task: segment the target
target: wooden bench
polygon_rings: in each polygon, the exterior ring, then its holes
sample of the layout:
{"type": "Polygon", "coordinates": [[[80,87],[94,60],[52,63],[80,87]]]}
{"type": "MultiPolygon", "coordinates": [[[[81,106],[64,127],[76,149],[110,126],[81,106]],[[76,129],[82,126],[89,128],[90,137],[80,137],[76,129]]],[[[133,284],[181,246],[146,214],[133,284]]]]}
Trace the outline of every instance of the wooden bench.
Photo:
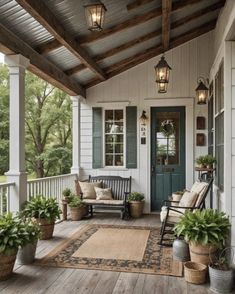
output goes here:
{"type": "Polygon", "coordinates": [[[127,201],[128,195],[131,191],[131,177],[125,178],[118,176],[89,176],[88,182],[101,182],[101,187],[104,188],[111,188],[112,192],[113,200],[105,200],[87,199],[83,199],[83,196],[81,192],[81,198],[88,207],[89,213],[92,217],[93,215],[93,207],[98,207],[103,209],[116,210],[120,210],[121,216],[122,219],[127,218],[129,218],[129,212],[128,203],[127,201]]]}

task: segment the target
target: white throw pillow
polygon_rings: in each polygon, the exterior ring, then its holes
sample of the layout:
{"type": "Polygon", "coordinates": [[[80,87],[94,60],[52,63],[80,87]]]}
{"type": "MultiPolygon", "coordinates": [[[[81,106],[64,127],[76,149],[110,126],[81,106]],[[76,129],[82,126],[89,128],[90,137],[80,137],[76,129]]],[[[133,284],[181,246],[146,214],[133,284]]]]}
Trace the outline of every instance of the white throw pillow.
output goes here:
{"type": "Polygon", "coordinates": [[[96,194],[96,200],[111,200],[113,199],[112,194],[111,188],[104,188],[94,187],[96,194]]]}
{"type": "Polygon", "coordinates": [[[195,192],[193,192],[185,191],[179,203],[179,206],[182,207],[193,207],[195,204],[197,200],[198,194],[195,192]]]}
{"type": "Polygon", "coordinates": [[[83,192],[83,199],[96,199],[96,193],[94,188],[97,187],[101,187],[101,182],[80,182],[79,180],[79,184],[82,194],[83,192]]]}

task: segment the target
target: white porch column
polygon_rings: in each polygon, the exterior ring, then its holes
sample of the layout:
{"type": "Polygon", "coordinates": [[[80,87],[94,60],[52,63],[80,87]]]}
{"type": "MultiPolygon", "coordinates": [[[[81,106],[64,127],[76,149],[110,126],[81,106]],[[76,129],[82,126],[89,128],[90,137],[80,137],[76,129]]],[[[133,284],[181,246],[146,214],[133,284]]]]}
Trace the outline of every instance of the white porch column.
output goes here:
{"type": "Polygon", "coordinates": [[[80,96],[71,96],[72,104],[72,146],[73,150],[72,151],[72,162],[71,173],[75,173],[79,175],[80,167],[80,100],[83,98],[80,96]]]}
{"type": "Polygon", "coordinates": [[[10,74],[10,147],[9,154],[10,158],[9,167],[9,171],[6,173],[8,182],[15,182],[15,186],[11,187],[10,194],[10,211],[15,212],[19,211],[23,202],[27,199],[27,174],[25,170],[25,70],[29,64],[29,60],[21,55],[9,55],[5,57],[5,63],[8,65],[10,74]]]}

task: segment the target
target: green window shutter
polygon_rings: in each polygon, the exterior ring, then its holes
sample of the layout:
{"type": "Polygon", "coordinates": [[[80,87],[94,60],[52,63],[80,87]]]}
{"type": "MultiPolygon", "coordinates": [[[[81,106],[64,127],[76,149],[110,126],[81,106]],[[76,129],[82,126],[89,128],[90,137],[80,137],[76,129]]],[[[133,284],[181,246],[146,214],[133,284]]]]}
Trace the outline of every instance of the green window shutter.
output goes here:
{"type": "Polygon", "coordinates": [[[97,108],[93,108],[93,112],[92,129],[92,134],[93,138],[92,143],[93,150],[92,155],[93,153],[92,162],[92,166],[94,169],[103,167],[103,150],[102,145],[103,147],[102,136],[103,129],[102,124],[102,108],[98,107],[97,108]]]}
{"type": "Polygon", "coordinates": [[[128,106],[130,107],[126,107],[126,168],[137,168],[137,107],[135,106],[128,106]]]}

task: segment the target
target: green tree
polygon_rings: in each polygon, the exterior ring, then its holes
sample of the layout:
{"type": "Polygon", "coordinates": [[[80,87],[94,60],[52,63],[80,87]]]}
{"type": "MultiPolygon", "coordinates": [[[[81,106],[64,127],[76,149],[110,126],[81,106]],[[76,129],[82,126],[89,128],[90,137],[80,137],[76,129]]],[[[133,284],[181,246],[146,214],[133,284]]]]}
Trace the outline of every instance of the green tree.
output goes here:
{"type": "Polygon", "coordinates": [[[28,168],[31,172],[35,172],[37,177],[42,177],[54,175],[62,173],[69,172],[71,164],[71,104],[69,96],[51,85],[47,82],[40,79],[31,73],[27,73],[26,78],[26,159],[28,163],[28,168]]]}
{"type": "MultiPolygon", "coordinates": [[[[27,171],[34,174],[38,177],[42,177],[56,175],[69,172],[71,165],[71,152],[72,148],[71,139],[71,104],[69,96],[31,73],[27,72],[26,77],[26,87],[25,91],[26,107],[26,153],[27,171]]],[[[7,67],[0,64],[0,175],[8,170],[9,154],[9,76],[7,67]]]]}

